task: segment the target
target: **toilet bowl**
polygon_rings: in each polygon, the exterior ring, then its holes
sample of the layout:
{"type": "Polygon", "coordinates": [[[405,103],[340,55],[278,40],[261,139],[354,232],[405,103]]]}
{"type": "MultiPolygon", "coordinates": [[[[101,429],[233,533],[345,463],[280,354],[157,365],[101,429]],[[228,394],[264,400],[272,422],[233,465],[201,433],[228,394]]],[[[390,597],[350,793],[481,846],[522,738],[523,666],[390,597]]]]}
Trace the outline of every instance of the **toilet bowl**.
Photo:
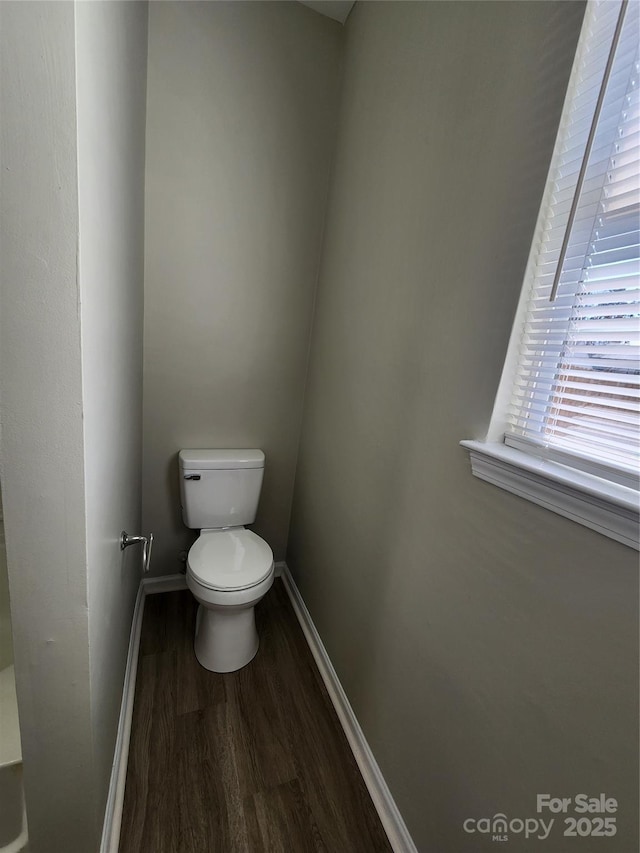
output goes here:
{"type": "Polygon", "coordinates": [[[273,554],[268,544],[253,532],[241,527],[203,530],[189,551],[187,561],[187,585],[199,604],[194,645],[196,657],[200,664],[212,672],[225,673],[240,669],[253,659],[259,647],[259,640],[255,624],[254,608],[272,586],[274,578],[273,554]]]}

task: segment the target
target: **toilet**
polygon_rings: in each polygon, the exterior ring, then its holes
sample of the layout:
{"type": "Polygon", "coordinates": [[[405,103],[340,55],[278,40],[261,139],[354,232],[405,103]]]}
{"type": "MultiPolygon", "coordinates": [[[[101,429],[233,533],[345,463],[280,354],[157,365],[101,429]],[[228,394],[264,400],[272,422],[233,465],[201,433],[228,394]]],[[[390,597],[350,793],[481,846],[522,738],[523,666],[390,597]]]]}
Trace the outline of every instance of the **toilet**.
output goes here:
{"type": "Polygon", "coordinates": [[[263,477],[265,457],[261,450],[181,450],[179,454],[180,491],[183,521],[188,528],[200,530],[200,536],[188,551],[186,580],[188,587],[199,603],[194,644],[196,658],[202,666],[211,671],[222,673],[238,670],[250,662],[258,651],[259,640],[255,625],[254,608],[272,586],[274,578],[274,563],[271,548],[264,540],[245,527],[255,520],[263,477]]]}

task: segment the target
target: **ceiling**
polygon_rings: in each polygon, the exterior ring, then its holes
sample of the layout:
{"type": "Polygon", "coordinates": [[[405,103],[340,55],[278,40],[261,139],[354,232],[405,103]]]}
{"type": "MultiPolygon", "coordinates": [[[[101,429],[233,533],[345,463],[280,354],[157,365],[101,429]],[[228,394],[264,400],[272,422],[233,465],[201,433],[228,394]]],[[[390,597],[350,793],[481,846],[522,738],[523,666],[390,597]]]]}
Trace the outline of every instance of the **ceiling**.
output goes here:
{"type": "Polygon", "coordinates": [[[355,0],[299,0],[302,4],[307,6],[319,13],[344,24],[349,13],[354,4],[355,0]]]}

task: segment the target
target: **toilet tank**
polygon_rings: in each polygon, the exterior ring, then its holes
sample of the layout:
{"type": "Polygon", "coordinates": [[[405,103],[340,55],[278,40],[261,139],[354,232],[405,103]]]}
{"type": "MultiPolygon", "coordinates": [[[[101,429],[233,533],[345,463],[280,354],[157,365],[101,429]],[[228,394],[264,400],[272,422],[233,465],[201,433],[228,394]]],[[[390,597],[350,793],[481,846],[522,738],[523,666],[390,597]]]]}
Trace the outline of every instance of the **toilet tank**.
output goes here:
{"type": "Polygon", "coordinates": [[[251,524],[255,519],[263,477],[265,456],[261,450],[180,450],[179,457],[180,491],[183,521],[186,526],[193,529],[211,529],[251,524]]]}

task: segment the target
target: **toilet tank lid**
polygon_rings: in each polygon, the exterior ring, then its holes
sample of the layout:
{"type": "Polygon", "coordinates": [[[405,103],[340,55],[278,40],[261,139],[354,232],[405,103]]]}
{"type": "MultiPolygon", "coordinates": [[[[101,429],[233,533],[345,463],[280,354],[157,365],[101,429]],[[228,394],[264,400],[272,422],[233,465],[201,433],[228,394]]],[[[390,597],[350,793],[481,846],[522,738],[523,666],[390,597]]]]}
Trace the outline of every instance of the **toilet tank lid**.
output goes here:
{"type": "Polygon", "coordinates": [[[179,452],[179,463],[182,470],[234,469],[251,468],[263,468],[265,459],[263,451],[256,449],[184,449],[179,452]]]}

